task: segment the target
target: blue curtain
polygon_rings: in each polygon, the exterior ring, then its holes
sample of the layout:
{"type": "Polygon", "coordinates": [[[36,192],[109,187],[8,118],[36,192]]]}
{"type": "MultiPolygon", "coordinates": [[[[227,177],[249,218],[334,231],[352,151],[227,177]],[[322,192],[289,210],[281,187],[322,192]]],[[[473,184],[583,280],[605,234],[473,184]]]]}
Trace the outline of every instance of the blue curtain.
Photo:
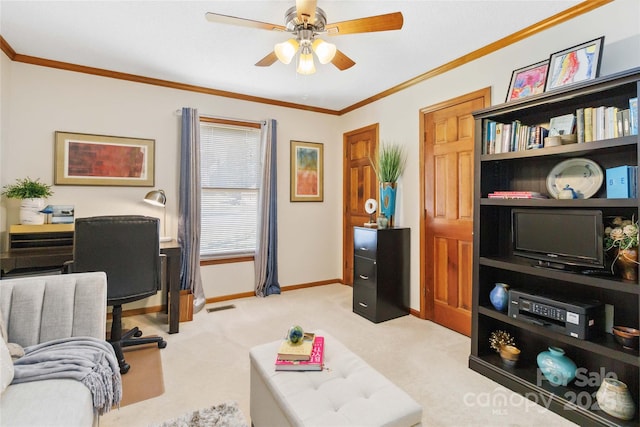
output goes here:
{"type": "Polygon", "coordinates": [[[276,120],[267,120],[262,127],[261,143],[262,171],[262,182],[258,202],[258,224],[255,260],[255,295],[263,297],[273,294],[280,294],[280,287],[278,279],[277,234],[277,147],[276,120]]]}
{"type": "Polygon", "coordinates": [[[180,175],[179,192],[180,196],[179,207],[178,242],[182,248],[181,271],[181,289],[190,289],[194,296],[194,313],[203,308],[206,301],[202,284],[200,269],[200,214],[201,210],[200,159],[200,127],[198,110],[190,108],[182,108],[180,175]]]}

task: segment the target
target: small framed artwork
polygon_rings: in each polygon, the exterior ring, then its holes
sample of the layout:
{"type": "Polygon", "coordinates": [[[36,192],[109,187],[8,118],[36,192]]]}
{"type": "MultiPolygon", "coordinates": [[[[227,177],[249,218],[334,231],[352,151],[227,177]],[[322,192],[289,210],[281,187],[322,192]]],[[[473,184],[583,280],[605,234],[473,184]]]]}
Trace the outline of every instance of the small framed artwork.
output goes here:
{"type": "Polygon", "coordinates": [[[292,141],[291,142],[291,154],[290,201],[295,202],[303,201],[316,202],[323,202],[323,144],[319,143],[292,141]]]}
{"type": "Polygon", "coordinates": [[[544,92],[545,82],[549,64],[549,60],[548,59],[513,71],[509,88],[505,102],[508,102],[544,92]]]}
{"type": "Polygon", "coordinates": [[[552,54],[549,60],[549,69],[546,81],[545,91],[554,89],[577,83],[594,79],[599,76],[600,65],[604,39],[604,36],[552,54]]]}
{"type": "Polygon", "coordinates": [[[118,186],[131,186],[150,187],[154,185],[154,156],[155,140],[63,132],[56,131],[55,136],[55,163],[54,184],[59,185],[118,186]]]}

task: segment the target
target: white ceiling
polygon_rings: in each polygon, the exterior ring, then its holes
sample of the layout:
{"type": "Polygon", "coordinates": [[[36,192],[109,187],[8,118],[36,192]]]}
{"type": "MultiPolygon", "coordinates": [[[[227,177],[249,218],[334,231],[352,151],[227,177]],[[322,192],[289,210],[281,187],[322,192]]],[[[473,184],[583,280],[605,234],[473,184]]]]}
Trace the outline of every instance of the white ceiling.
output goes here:
{"type": "Polygon", "coordinates": [[[331,64],[321,65],[316,62],[317,72],[309,77],[296,74],[294,62],[288,65],[277,62],[269,67],[255,67],[255,63],[273,49],[274,44],[288,39],[290,34],[207,22],[205,12],[212,12],[283,25],[285,11],[296,4],[294,0],[234,1],[32,1],[0,0],[0,35],[19,54],[115,71],[331,110],[341,110],[413,78],[579,3],[574,0],[452,0],[446,1],[424,0],[403,1],[393,0],[318,0],[318,6],[324,10],[330,23],[398,11],[404,14],[404,27],[397,31],[323,37],[356,62],[356,66],[341,72],[331,64]]]}

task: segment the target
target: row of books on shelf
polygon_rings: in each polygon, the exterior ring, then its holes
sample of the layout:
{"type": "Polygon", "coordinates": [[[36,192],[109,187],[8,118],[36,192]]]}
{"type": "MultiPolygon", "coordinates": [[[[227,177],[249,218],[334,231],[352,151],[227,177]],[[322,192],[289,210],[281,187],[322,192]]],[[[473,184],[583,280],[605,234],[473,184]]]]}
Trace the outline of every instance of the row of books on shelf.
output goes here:
{"type": "Polygon", "coordinates": [[[501,123],[488,119],[485,123],[485,128],[483,141],[482,154],[494,154],[518,151],[543,147],[544,139],[548,134],[548,129],[540,125],[534,125],[532,126],[524,125],[518,120],[508,123],[501,123]]]}
{"type": "Polygon", "coordinates": [[[482,154],[495,154],[542,148],[546,137],[567,135],[576,133],[576,138],[573,142],[583,143],[638,134],[638,97],[629,99],[629,108],[620,108],[612,106],[598,106],[577,108],[575,114],[568,114],[551,118],[549,123],[545,123],[534,125],[527,125],[518,120],[507,123],[502,123],[491,120],[485,120],[481,150],[482,154]]]}
{"type": "Polygon", "coordinates": [[[285,339],[281,344],[276,357],[275,366],[275,371],[320,371],[323,369],[324,357],[324,337],[306,333],[303,342],[299,344],[291,344],[285,339]]]}
{"type": "Polygon", "coordinates": [[[629,99],[629,108],[620,108],[613,106],[599,106],[579,108],[576,111],[576,130],[578,143],[589,142],[638,134],[638,97],[629,99]]]}
{"type": "Polygon", "coordinates": [[[547,199],[548,197],[541,193],[533,191],[495,191],[488,194],[488,198],[499,199],[547,199]]]}

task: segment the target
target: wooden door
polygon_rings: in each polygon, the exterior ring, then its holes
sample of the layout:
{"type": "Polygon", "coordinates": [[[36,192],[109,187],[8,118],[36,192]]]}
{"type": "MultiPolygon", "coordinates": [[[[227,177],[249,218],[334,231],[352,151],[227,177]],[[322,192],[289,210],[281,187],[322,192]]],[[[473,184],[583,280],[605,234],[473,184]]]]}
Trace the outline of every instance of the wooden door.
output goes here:
{"type": "Polygon", "coordinates": [[[344,208],[343,237],[343,283],[353,285],[353,226],[360,226],[369,221],[370,217],[364,210],[365,201],[370,198],[378,200],[378,187],[376,175],[371,163],[375,157],[378,139],[378,123],[343,134],[344,160],[343,172],[344,180],[343,203],[344,208]]]}
{"type": "Polygon", "coordinates": [[[490,90],[486,89],[441,104],[423,112],[423,170],[424,209],[422,245],[421,251],[424,307],[426,318],[468,336],[471,332],[472,278],[473,189],[474,183],[474,130],[475,124],[472,112],[483,108],[490,103],[490,90]]]}

